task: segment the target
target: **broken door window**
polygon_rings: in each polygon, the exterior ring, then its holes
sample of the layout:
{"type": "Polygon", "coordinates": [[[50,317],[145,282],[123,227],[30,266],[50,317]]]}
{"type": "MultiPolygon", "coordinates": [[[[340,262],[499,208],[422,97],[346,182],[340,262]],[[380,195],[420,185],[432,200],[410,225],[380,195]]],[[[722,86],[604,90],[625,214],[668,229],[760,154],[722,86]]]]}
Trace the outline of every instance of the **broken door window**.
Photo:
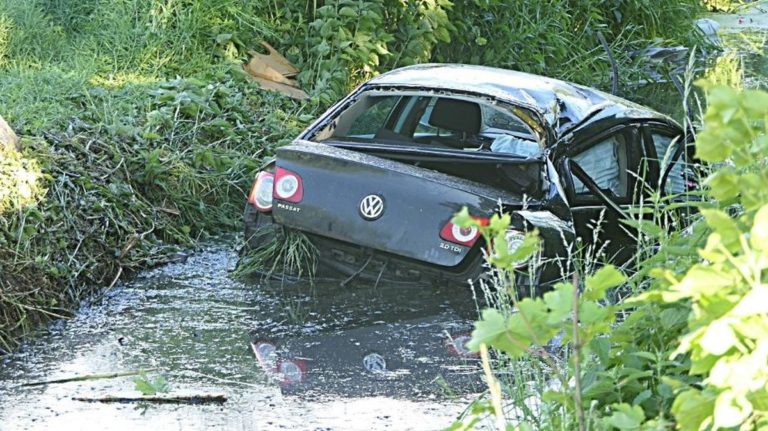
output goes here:
{"type": "Polygon", "coordinates": [[[658,160],[658,165],[660,168],[660,174],[664,174],[669,168],[669,173],[665,185],[665,193],[670,194],[679,194],[685,192],[684,164],[680,156],[676,160],[672,160],[675,155],[679,142],[679,138],[675,138],[656,133],[652,133],[652,138],[658,160]]]}
{"type": "MultiPolygon", "coordinates": [[[[628,196],[628,182],[626,137],[618,133],[592,146],[586,150],[572,157],[572,160],[578,164],[600,189],[610,191],[614,197],[622,198],[628,196]]],[[[590,195],[591,193],[587,186],[580,181],[577,177],[573,176],[574,191],[576,195],[590,195]]]]}

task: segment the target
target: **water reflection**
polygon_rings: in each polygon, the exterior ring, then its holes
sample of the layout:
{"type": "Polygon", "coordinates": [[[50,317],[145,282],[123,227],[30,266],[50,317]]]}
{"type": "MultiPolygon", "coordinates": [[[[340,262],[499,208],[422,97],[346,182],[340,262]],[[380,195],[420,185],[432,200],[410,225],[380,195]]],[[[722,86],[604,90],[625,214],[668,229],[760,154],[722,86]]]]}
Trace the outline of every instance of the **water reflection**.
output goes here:
{"type": "Polygon", "coordinates": [[[108,293],[100,302],[83,308],[74,319],[53,325],[48,332],[27,343],[19,353],[2,359],[0,370],[0,429],[134,429],[138,428],[203,429],[307,429],[434,428],[446,427],[466,406],[469,395],[482,390],[475,359],[453,354],[448,343],[453,334],[466,334],[476,310],[468,289],[462,286],[417,287],[349,285],[343,289],[338,283],[244,284],[231,279],[228,272],[237,260],[228,243],[195,253],[188,261],[150,271],[108,293]],[[131,377],[18,388],[20,383],[68,377],[157,367],[170,383],[175,394],[225,393],[229,399],[224,405],[189,406],[82,403],[70,398],[112,395],[137,395],[131,377]],[[290,386],[261,366],[252,349],[253,342],[270,339],[282,359],[302,361],[305,375],[290,386]],[[365,365],[377,362],[374,352],[387,364],[380,370],[365,365]]]}

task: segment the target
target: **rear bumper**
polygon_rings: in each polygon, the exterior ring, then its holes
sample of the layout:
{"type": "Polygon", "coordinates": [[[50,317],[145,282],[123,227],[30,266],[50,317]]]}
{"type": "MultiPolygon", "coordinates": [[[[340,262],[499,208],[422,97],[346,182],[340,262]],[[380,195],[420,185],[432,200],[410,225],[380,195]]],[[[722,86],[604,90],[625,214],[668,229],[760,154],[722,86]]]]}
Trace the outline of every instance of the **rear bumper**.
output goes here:
{"type": "Polygon", "coordinates": [[[455,267],[448,268],[419,261],[341,241],[313,234],[307,234],[310,240],[316,247],[318,251],[318,259],[322,268],[328,268],[346,277],[355,276],[368,281],[407,282],[429,283],[434,282],[457,282],[464,283],[477,280],[484,272],[482,255],[478,252],[470,253],[461,264],[455,267]]]}
{"type": "MultiPolygon", "coordinates": [[[[475,247],[461,264],[455,267],[448,268],[376,250],[311,233],[303,232],[317,249],[320,275],[346,278],[354,275],[364,280],[386,282],[408,282],[423,283],[440,282],[465,283],[469,280],[475,281],[486,271],[481,254],[475,247]]],[[[279,237],[284,229],[292,229],[274,222],[271,213],[259,213],[251,205],[247,205],[244,216],[246,241],[250,249],[256,249],[265,245],[279,237]]]]}

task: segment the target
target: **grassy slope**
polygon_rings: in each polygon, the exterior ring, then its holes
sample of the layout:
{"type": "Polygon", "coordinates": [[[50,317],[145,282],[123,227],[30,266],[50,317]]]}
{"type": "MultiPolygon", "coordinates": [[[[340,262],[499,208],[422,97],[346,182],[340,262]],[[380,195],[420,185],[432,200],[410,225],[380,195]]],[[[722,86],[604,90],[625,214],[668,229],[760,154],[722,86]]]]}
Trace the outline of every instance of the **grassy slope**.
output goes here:
{"type": "Polygon", "coordinates": [[[227,12],[202,6],[227,7],[226,2],[197,2],[195,7],[166,10],[159,7],[160,2],[54,1],[0,0],[0,112],[23,137],[24,154],[0,154],[0,301],[0,351],[12,349],[20,336],[48,317],[67,314],[70,307],[89,293],[89,287],[109,285],[116,276],[164,261],[175,249],[174,245],[190,245],[203,235],[239,228],[243,197],[262,154],[294,135],[302,126],[299,118],[306,107],[256,88],[236,67],[238,51],[216,43],[214,32],[244,24],[254,38],[259,36],[251,22],[226,22],[227,12]]]}

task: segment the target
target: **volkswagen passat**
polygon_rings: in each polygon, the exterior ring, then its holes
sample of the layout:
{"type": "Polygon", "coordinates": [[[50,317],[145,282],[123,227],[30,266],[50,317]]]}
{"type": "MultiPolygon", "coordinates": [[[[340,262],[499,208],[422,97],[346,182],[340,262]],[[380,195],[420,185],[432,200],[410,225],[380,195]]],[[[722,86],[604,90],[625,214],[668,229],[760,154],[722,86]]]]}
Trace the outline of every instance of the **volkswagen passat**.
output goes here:
{"type": "Polygon", "coordinates": [[[553,280],[562,273],[562,260],[576,237],[602,248],[608,257],[621,263],[631,257],[634,231],[619,221],[627,215],[627,209],[654,190],[673,195],[694,186],[685,167],[689,157],[685,131],[674,120],[647,108],[593,89],[540,76],[480,66],[430,64],[397,69],[366,82],[326,112],[290,145],[280,148],[257,176],[245,210],[246,238],[250,247],[261,247],[287,230],[302,231],[318,249],[321,266],[340,274],[389,280],[475,279],[483,273],[482,239],[475,228],[462,228],[451,223],[451,217],[464,206],[475,217],[488,217],[499,210],[513,215],[513,227],[508,233],[510,247],[517,247],[525,231],[537,228],[543,240],[541,261],[534,275],[542,281],[553,280]]]}

